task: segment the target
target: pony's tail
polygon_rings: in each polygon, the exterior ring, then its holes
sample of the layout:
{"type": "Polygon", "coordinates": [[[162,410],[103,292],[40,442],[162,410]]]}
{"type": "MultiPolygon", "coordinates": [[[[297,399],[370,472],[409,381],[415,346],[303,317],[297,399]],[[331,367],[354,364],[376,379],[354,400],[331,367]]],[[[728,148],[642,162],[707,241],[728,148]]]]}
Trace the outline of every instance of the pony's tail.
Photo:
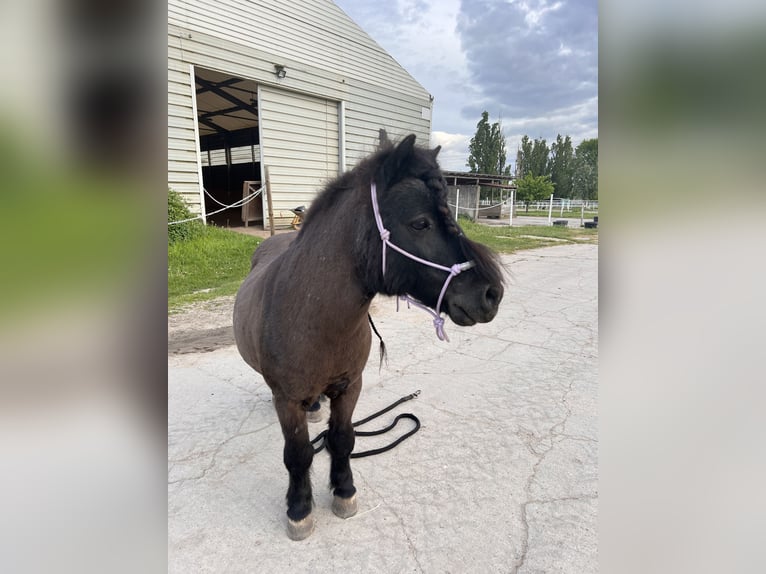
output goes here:
{"type": "Polygon", "coordinates": [[[380,341],[379,348],[380,357],[379,370],[380,371],[384,362],[388,365],[387,358],[387,353],[385,344],[374,323],[370,314],[368,312],[368,319],[373,331],[380,341]]]}

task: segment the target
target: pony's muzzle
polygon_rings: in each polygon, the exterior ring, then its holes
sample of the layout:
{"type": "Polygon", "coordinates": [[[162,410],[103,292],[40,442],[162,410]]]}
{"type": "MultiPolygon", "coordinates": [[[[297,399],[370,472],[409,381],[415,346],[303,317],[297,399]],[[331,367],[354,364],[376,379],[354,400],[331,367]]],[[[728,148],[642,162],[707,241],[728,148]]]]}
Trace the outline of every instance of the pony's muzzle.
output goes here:
{"type": "Polygon", "coordinates": [[[465,291],[452,294],[446,301],[445,309],[453,322],[461,326],[471,326],[477,323],[489,322],[496,316],[504,291],[502,286],[490,285],[486,284],[481,286],[475,286],[465,291]]]}

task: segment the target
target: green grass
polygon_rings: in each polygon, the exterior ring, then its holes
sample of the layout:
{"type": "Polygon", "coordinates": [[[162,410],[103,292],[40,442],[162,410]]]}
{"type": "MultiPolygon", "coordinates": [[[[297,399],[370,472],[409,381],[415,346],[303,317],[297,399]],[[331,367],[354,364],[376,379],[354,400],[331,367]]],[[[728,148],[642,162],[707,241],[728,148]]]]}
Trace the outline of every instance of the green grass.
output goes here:
{"type": "Polygon", "coordinates": [[[598,243],[598,229],[590,229],[547,226],[517,226],[518,221],[514,220],[514,226],[489,226],[477,223],[466,218],[460,217],[460,224],[467,236],[488,246],[499,253],[511,253],[521,250],[556,245],[576,243],[598,243]]]}
{"type": "Polygon", "coordinates": [[[234,294],[249,271],[251,256],[261,239],[215,227],[207,226],[202,234],[189,240],[179,241],[168,246],[168,308],[171,312],[186,303],[211,299],[215,297],[234,294]]]}

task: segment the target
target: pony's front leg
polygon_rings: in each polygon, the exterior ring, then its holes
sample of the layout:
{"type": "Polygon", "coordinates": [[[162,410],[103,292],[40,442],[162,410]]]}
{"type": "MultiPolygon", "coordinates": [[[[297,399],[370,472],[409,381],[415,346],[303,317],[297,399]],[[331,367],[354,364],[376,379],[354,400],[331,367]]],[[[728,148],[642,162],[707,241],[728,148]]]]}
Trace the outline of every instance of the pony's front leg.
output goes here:
{"type": "Polygon", "coordinates": [[[314,519],[311,513],[313,506],[312,490],[309,471],[313,458],[314,450],[310,443],[305,412],[301,403],[274,396],[274,402],[285,441],[284,452],[284,462],[289,474],[289,487],[287,493],[288,536],[294,540],[301,540],[307,537],[312,533],[314,526],[314,519]]]}
{"type": "Polygon", "coordinates": [[[331,457],[331,466],[330,479],[334,495],[332,510],[338,517],[347,518],[357,513],[356,489],[353,483],[353,476],[350,466],[349,457],[354,448],[355,438],[351,417],[361,390],[362,383],[361,377],[350,385],[340,394],[331,400],[331,413],[327,438],[327,447],[331,457]]]}

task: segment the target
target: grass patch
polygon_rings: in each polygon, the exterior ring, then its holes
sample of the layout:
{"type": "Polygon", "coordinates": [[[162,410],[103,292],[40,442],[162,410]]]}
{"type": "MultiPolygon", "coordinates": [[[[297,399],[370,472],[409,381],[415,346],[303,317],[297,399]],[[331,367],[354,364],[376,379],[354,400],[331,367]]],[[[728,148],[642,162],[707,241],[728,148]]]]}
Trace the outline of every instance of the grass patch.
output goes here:
{"type": "Polygon", "coordinates": [[[221,296],[234,294],[249,271],[251,255],[262,239],[207,225],[201,233],[187,240],[177,241],[168,245],[168,308],[171,312],[186,303],[207,300],[221,296]]]}
{"type": "Polygon", "coordinates": [[[488,246],[499,253],[511,253],[521,250],[570,243],[598,243],[598,230],[577,228],[546,226],[490,226],[476,223],[466,218],[460,217],[460,224],[467,236],[488,246]]]}

